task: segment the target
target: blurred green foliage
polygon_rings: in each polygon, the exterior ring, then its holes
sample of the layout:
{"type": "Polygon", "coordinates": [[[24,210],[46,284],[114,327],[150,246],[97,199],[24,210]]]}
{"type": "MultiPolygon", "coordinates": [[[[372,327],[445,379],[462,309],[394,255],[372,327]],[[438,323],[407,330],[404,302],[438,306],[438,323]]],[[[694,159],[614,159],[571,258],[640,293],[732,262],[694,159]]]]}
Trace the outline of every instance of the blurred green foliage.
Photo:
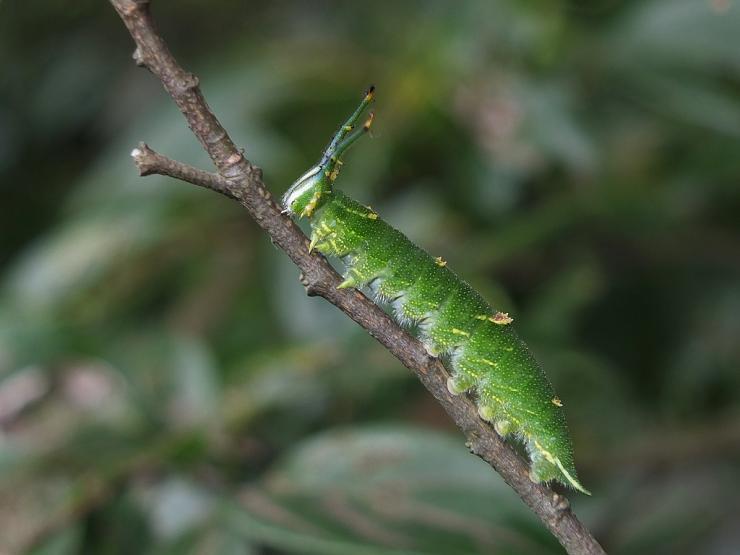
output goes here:
{"type": "MultiPolygon", "coordinates": [[[[324,143],[370,81],[379,88],[375,134],[350,154],[339,185],[448,262],[500,308],[511,312],[566,403],[580,473],[594,497],[571,496],[575,508],[611,553],[734,553],[740,549],[736,515],[740,512],[740,120],[740,4],[734,0],[382,2],[155,2],[160,29],[183,64],[199,74],[208,102],[278,195],[316,159],[324,143]]],[[[107,2],[0,3],[0,220],[0,553],[359,553],[558,553],[559,547],[496,474],[465,450],[464,440],[408,371],[333,307],[305,296],[294,268],[234,203],[170,179],[138,178],[127,153],[142,139],[167,155],[207,168],[208,160],[156,80],[130,63],[131,40],[107,2]]]]}

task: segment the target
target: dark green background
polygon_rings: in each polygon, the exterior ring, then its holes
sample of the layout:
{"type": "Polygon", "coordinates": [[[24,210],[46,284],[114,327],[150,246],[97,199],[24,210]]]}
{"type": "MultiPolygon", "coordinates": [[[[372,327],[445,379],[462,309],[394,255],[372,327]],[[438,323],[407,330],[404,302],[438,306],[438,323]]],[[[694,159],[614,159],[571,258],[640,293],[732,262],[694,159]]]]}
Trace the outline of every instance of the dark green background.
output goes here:
{"type": "MultiPolygon", "coordinates": [[[[611,553],[729,554],[740,550],[740,411],[740,3],[733,0],[386,2],[158,2],[154,9],[160,29],[184,67],[198,73],[209,103],[277,196],[316,160],[327,140],[370,82],[378,87],[374,134],[350,152],[338,185],[450,264],[499,308],[510,312],[565,402],[582,480],[594,496],[571,495],[574,508],[611,553]]],[[[335,553],[339,554],[558,553],[560,548],[496,474],[467,452],[462,436],[408,371],[333,306],[305,296],[295,269],[234,202],[164,177],[138,178],[128,154],[141,139],[167,155],[209,169],[208,160],[156,80],[131,62],[132,42],[109,4],[99,1],[4,1],[0,15],[0,553],[335,553]]]]}

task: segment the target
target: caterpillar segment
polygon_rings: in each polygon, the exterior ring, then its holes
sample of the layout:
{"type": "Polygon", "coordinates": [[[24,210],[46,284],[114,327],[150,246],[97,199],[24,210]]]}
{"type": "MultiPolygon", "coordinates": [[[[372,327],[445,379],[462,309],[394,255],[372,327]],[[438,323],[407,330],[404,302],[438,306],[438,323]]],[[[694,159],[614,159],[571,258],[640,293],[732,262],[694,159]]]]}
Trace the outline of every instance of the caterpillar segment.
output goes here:
{"type": "Polygon", "coordinates": [[[359,129],[357,124],[375,95],[371,87],[355,111],[334,136],[318,164],[298,179],[283,196],[283,206],[289,214],[309,218],[311,227],[310,249],[341,259],[345,267],[344,280],[338,287],[369,290],[376,302],[389,306],[392,316],[400,324],[413,329],[429,353],[442,359],[450,374],[448,389],[454,395],[470,393],[476,400],[480,417],[491,424],[502,437],[513,436],[524,443],[531,462],[530,478],[537,482],[557,481],[589,495],[578,480],[562,403],[531,353],[515,332],[510,315],[495,310],[468,284],[454,273],[441,257],[433,257],[380,218],[375,211],[351,199],[333,186],[342,164],[341,157],[356,140],[370,129],[373,121],[372,112],[359,129]]]}

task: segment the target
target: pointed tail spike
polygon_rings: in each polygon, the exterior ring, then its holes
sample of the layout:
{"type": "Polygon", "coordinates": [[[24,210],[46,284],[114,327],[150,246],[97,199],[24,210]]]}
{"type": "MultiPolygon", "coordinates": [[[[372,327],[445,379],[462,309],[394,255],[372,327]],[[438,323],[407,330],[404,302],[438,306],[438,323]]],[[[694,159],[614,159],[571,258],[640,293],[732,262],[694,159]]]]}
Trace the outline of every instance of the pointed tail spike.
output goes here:
{"type": "Polygon", "coordinates": [[[584,488],[577,479],[574,478],[565,468],[560,461],[559,458],[555,458],[555,462],[557,466],[566,478],[572,487],[578,491],[587,495],[592,496],[591,492],[584,488]]]}

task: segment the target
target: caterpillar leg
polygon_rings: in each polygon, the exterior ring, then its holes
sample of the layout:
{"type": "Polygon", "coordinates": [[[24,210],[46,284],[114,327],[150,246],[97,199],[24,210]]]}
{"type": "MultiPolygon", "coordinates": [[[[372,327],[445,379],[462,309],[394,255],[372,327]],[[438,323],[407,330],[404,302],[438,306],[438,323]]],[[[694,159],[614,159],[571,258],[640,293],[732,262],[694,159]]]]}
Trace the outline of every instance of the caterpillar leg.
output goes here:
{"type": "Polygon", "coordinates": [[[447,379],[447,390],[453,395],[458,395],[466,392],[475,386],[475,379],[471,376],[459,372],[447,379]]]}
{"type": "Polygon", "coordinates": [[[478,408],[478,412],[481,419],[493,425],[495,430],[500,437],[505,437],[513,432],[517,429],[513,423],[499,407],[483,404],[479,404],[478,408]]]}
{"type": "Polygon", "coordinates": [[[514,431],[514,426],[512,422],[508,419],[502,418],[494,422],[494,429],[500,436],[505,437],[510,434],[514,431]]]}
{"type": "Polygon", "coordinates": [[[381,279],[384,274],[384,264],[379,259],[363,255],[355,255],[346,265],[347,269],[344,275],[344,280],[337,288],[347,288],[351,287],[360,289],[371,282],[375,280],[381,279]]]}

